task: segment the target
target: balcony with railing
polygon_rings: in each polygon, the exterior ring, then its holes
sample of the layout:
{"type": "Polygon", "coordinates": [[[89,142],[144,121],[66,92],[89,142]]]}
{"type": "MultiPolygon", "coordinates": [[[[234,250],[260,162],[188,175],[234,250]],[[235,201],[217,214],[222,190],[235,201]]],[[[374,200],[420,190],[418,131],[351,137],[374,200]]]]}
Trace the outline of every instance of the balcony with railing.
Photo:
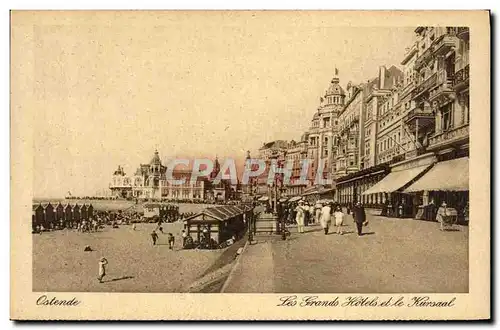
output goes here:
{"type": "Polygon", "coordinates": [[[443,55],[447,53],[452,49],[450,48],[454,48],[458,46],[458,41],[455,28],[449,28],[448,33],[440,36],[433,42],[433,46],[435,50],[434,54],[437,55],[443,55]]]}
{"type": "Polygon", "coordinates": [[[469,65],[466,65],[465,67],[455,73],[454,79],[453,86],[455,90],[461,90],[465,88],[469,85],[469,65]]]}
{"type": "Polygon", "coordinates": [[[414,97],[418,96],[422,94],[430,89],[436,85],[437,81],[437,73],[433,73],[432,75],[422,82],[416,86],[413,93],[414,97]]]}
{"type": "Polygon", "coordinates": [[[418,126],[419,130],[434,126],[435,122],[435,115],[430,106],[425,105],[410,110],[404,118],[404,122],[408,127],[411,132],[415,132],[418,126]]]}
{"type": "Polygon", "coordinates": [[[449,129],[443,132],[438,132],[431,137],[430,136],[428,150],[434,150],[444,148],[453,145],[462,144],[466,143],[469,139],[469,123],[461,126],[454,128],[449,129]]]}
{"type": "Polygon", "coordinates": [[[429,101],[437,101],[440,103],[445,103],[446,99],[452,97],[455,93],[453,86],[454,76],[448,73],[444,70],[440,70],[437,74],[437,80],[436,87],[431,89],[429,93],[429,101]]]}
{"type": "Polygon", "coordinates": [[[431,47],[430,45],[416,60],[414,65],[416,70],[418,70],[423,67],[424,63],[425,64],[432,59],[433,49],[432,45],[431,47]]]}
{"type": "Polygon", "coordinates": [[[443,34],[439,35],[425,51],[416,59],[415,64],[415,69],[419,70],[421,68],[427,63],[432,60],[435,55],[444,55],[453,48],[458,46],[458,38],[457,38],[460,28],[452,27],[447,27],[446,30],[443,30],[443,34]]]}

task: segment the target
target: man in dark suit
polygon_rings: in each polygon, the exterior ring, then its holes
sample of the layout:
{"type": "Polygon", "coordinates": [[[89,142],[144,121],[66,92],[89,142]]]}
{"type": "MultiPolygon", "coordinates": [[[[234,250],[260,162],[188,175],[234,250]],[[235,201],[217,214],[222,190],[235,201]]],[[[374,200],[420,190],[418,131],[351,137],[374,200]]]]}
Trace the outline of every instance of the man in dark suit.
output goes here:
{"type": "Polygon", "coordinates": [[[366,220],[366,215],[364,207],[358,202],[355,206],[353,210],[353,217],[357,227],[357,230],[358,236],[362,236],[362,230],[363,224],[366,220]]]}

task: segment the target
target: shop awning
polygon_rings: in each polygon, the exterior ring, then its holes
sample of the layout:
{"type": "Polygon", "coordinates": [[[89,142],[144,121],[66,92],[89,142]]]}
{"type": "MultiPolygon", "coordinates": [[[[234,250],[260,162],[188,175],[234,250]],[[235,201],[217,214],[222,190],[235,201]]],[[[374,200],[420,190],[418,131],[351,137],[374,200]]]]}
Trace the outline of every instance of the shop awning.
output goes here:
{"type": "Polygon", "coordinates": [[[390,173],[380,181],[370,188],[363,193],[363,195],[367,195],[377,193],[388,193],[396,191],[400,189],[427,169],[428,169],[430,165],[424,165],[408,169],[396,171],[390,173]]]}
{"type": "Polygon", "coordinates": [[[469,190],[469,157],[461,158],[437,163],[421,178],[404,190],[406,192],[429,191],[465,191],[469,190]]]}
{"type": "Polygon", "coordinates": [[[268,201],[269,199],[269,197],[267,196],[263,196],[259,198],[258,201],[268,201]]]}
{"type": "Polygon", "coordinates": [[[291,198],[287,201],[291,202],[295,202],[300,200],[303,198],[300,196],[295,196],[291,198]]]}

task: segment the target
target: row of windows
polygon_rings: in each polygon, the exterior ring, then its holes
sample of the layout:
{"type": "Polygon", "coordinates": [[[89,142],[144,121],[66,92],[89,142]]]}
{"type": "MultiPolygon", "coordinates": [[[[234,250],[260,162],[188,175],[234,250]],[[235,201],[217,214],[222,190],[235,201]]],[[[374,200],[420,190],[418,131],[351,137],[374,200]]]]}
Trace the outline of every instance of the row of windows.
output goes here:
{"type": "Polygon", "coordinates": [[[330,104],[337,104],[342,102],[342,101],[341,97],[337,96],[328,96],[327,99],[327,103],[330,104]]]}
{"type": "Polygon", "coordinates": [[[394,123],[395,119],[398,119],[400,113],[397,110],[397,112],[389,117],[388,117],[380,122],[380,128],[382,129],[391,124],[394,123]]]}
{"type": "Polygon", "coordinates": [[[380,141],[377,145],[377,152],[382,152],[391,148],[398,145],[400,141],[401,137],[401,133],[399,131],[397,134],[395,133],[391,136],[386,137],[383,141],[380,141]]]}

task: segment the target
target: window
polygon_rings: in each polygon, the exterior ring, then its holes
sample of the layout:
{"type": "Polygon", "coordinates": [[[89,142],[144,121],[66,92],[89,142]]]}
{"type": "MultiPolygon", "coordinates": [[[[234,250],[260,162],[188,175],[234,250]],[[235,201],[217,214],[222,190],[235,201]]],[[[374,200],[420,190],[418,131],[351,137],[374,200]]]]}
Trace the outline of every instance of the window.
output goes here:
{"type": "Polygon", "coordinates": [[[452,119],[453,121],[452,114],[453,114],[452,109],[452,103],[448,103],[447,105],[442,108],[441,107],[442,115],[442,130],[445,131],[446,131],[453,127],[453,124],[452,119]]]}

